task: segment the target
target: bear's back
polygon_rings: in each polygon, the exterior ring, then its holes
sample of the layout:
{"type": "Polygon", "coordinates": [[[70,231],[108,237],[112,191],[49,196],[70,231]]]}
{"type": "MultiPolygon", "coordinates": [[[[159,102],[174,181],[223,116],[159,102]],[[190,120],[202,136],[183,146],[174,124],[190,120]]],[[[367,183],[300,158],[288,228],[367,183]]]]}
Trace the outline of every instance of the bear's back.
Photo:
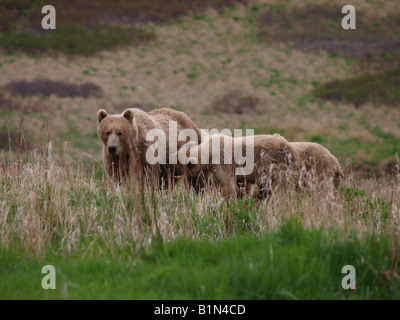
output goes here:
{"type": "Polygon", "coordinates": [[[195,131],[197,136],[197,143],[201,143],[201,131],[197,126],[185,113],[168,108],[159,108],[161,109],[156,109],[148,113],[149,116],[153,117],[158,124],[163,128],[166,133],[168,133],[169,126],[171,121],[175,121],[177,124],[177,128],[178,132],[184,129],[191,129],[195,131]]]}
{"type": "Polygon", "coordinates": [[[302,162],[309,166],[314,166],[318,174],[321,174],[325,172],[329,174],[337,174],[343,176],[340,164],[336,157],[327,149],[321,145],[317,143],[309,142],[295,142],[291,144],[298,150],[302,162]]]}

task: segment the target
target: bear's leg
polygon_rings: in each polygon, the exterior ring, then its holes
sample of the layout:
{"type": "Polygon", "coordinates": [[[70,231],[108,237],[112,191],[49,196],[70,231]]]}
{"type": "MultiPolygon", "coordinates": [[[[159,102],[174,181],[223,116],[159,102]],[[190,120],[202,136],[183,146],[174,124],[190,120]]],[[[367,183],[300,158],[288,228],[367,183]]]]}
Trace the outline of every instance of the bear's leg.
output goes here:
{"type": "Polygon", "coordinates": [[[235,177],[231,171],[229,170],[223,170],[226,169],[221,167],[213,171],[213,173],[220,190],[221,190],[221,195],[224,197],[232,197],[237,195],[237,187],[235,179],[235,177]]]}
{"type": "Polygon", "coordinates": [[[119,173],[118,162],[116,165],[116,160],[111,158],[110,157],[105,150],[104,152],[103,150],[103,160],[104,168],[106,175],[106,179],[109,183],[113,184],[114,183],[119,183],[119,173]]]}

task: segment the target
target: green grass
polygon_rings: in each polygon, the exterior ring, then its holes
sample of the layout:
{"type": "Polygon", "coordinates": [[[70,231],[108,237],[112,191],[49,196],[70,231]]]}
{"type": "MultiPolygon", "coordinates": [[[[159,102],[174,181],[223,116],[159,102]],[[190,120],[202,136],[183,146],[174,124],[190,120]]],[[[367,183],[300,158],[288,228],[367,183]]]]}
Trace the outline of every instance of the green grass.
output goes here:
{"type": "Polygon", "coordinates": [[[379,144],[374,141],[365,140],[355,137],[332,137],[326,136],[314,135],[307,138],[307,141],[315,142],[323,145],[329,149],[340,161],[351,160],[352,164],[361,163],[378,163],[383,160],[394,157],[399,152],[400,140],[390,135],[387,137],[382,137],[375,135],[380,138],[379,144]]]}
{"type": "Polygon", "coordinates": [[[322,85],[318,86],[313,90],[313,94],[317,97],[326,100],[331,100],[337,102],[345,102],[352,103],[357,107],[365,103],[370,102],[377,105],[381,104],[394,106],[400,103],[400,90],[398,89],[400,86],[400,68],[395,68],[395,69],[376,74],[364,74],[351,78],[340,80],[336,80],[330,81],[322,85]]]}
{"type": "Polygon", "coordinates": [[[388,279],[383,274],[391,268],[391,260],[384,258],[391,254],[391,243],[388,236],[373,237],[369,235],[359,239],[355,233],[350,233],[343,237],[339,232],[332,230],[305,230],[297,221],[293,220],[282,226],[281,231],[258,238],[248,236],[224,240],[214,243],[207,241],[194,241],[181,239],[169,244],[163,245],[159,242],[147,253],[140,254],[133,264],[130,257],[124,256],[118,260],[104,254],[98,257],[88,256],[84,258],[77,256],[63,257],[49,252],[44,259],[27,259],[15,251],[0,251],[0,298],[5,299],[217,299],[400,299],[399,279],[388,279]],[[42,275],[41,268],[49,263],[56,268],[57,290],[44,290],[41,286],[42,275]],[[344,290],[341,286],[342,279],[345,275],[341,273],[343,265],[353,265],[356,270],[356,290],[344,290]]]}

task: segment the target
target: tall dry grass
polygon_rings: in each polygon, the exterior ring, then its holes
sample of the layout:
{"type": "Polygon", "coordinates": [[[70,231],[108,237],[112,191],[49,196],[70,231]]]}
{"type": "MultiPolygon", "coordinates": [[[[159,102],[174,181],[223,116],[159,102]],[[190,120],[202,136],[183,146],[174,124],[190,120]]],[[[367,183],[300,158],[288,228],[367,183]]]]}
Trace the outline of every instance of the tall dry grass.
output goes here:
{"type": "Polygon", "coordinates": [[[71,158],[64,146],[60,151],[53,150],[51,141],[47,141],[44,148],[39,147],[28,154],[24,152],[24,137],[22,129],[16,141],[17,152],[3,151],[0,156],[0,250],[22,250],[29,255],[42,255],[49,251],[65,254],[98,255],[105,251],[116,257],[124,254],[135,255],[139,250],[148,248],[152,243],[169,242],[179,237],[194,239],[207,239],[213,241],[225,238],[246,235],[260,236],[278,229],[288,219],[294,218],[300,221],[305,228],[334,227],[344,231],[351,229],[360,232],[391,233],[395,248],[399,247],[400,221],[400,175],[379,180],[363,178],[356,173],[349,172],[338,191],[330,187],[308,183],[308,193],[301,193],[278,187],[271,193],[266,201],[259,201],[246,197],[242,199],[222,199],[215,190],[210,188],[200,193],[187,189],[183,183],[154,192],[143,187],[143,194],[138,192],[138,185],[133,184],[117,187],[108,185],[102,172],[96,164],[87,165],[71,158]]]}

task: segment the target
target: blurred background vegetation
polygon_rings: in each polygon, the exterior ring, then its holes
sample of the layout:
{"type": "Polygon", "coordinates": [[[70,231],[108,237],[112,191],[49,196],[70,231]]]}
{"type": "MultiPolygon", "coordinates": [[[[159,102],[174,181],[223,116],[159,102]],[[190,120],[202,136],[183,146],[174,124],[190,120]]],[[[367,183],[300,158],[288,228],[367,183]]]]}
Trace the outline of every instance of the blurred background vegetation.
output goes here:
{"type": "Polygon", "coordinates": [[[49,34],[40,26],[44,15],[41,12],[41,8],[49,2],[44,0],[4,0],[0,9],[0,15],[2,36],[1,47],[11,50],[15,49],[30,53],[41,51],[49,51],[62,52],[66,54],[92,54],[104,49],[108,49],[125,45],[141,43],[154,39],[154,33],[145,31],[135,26],[135,24],[148,22],[163,23],[174,20],[190,12],[202,12],[206,8],[210,6],[217,9],[240,1],[232,0],[204,1],[200,0],[190,1],[175,0],[169,1],[121,1],[103,0],[99,1],[57,0],[50,3],[58,10],[57,23],[57,31],[49,34]]]}
{"type": "Polygon", "coordinates": [[[357,30],[341,29],[341,9],[347,1],[245,0],[191,1],[183,0],[121,1],[101,0],[97,1],[55,0],[51,2],[39,0],[0,0],[0,147],[8,149],[10,140],[15,139],[20,115],[24,113],[28,150],[34,149],[40,139],[47,132],[58,142],[68,141],[72,152],[80,159],[100,163],[100,147],[96,134],[96,112],[101,106],[111,112],[120,112],[128,107],[138,107],[147,111],[159,107],[171,107],[185,112],[202,128],[253,128],[258,133],[282,133],[289,141],[306,140],[321,143],[332,151],[344,165],[369,166],[374,173],[383,174],[393,166],[400,148],[400,9],[395,1],[357,1],[357,30]],[[43,30],[41,7],[50,3],[56,8],[57,30],[43,30]]]}

